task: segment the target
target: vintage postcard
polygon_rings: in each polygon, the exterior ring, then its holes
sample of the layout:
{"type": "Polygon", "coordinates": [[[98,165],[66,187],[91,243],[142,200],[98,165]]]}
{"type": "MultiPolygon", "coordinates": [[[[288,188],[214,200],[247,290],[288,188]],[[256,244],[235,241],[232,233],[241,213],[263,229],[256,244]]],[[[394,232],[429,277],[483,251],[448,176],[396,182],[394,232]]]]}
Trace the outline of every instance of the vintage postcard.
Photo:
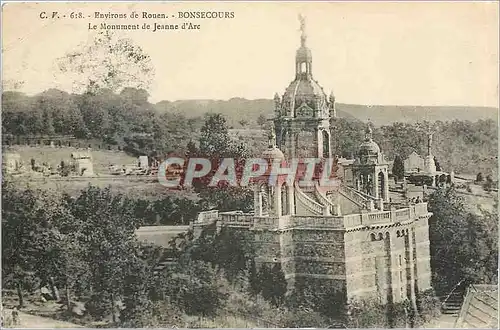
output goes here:
{"type": "Polygon", "coordinates": [[[7,2],[2,5],[2,204],[1,327],[26,328],[498,328],[498,213],[499,9],[498,2],[104,2],[7,2]]]}

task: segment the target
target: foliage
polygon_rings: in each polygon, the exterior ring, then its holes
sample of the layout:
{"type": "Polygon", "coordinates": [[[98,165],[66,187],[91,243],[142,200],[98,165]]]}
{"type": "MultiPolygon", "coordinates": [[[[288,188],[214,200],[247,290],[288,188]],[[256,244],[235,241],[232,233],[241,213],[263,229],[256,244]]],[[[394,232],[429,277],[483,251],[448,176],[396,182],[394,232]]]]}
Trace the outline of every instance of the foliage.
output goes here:
{"type": "Polygon", "coordinates": [[[402,156],[396,155],[395,159],[394,160],[392,171],[392,173],[398,180],[402,180],[404,177],[404,163],[401,157],[402,156]]]}
{"type": "Polygon", "coordinates": [[[428,290],[417,293],[417,305],[420,318],[419,322],[424,323],[428,322],[433,319],[436,319],[441,313],[441,302],[435,294],[434,289],[428,289],[428,290]]]}
{"type": "Polygon", "coordinates": [[[366,299],[368,300],[351,301],[348,306],[348,315],[347,324],[348,328],[384,328],[388,326],[387,310],[387,306],[382,305],[375,301],[371,299],[366,299]]]}
{"type": "Polygon", "coordinates": [[[283,302],[287,289],[287,283],[283,272],[280,263],[275,263],[271,268],[268,264],[263,264],[259,270],[258,276],[261,287],[261,293],[264,299],[265,299],[275,306],[280,306],[283,302]]]}
{"type": "Polygon", "coordinates": [[[152,65],[150,57],[138,46],[133,44],[131,40],[127,39],[119,38],[110,31],[106,30],[97,34],[97,36],[81,49],[67,54],[58,60],[59,68],[63,74],[74,73],[77,77],[75,80],[75,86],[78,91],[84,91],[92,93],[103,88],[117,90],[126,87],[145,88],[149,86],[154,76],[154,69],[152,65]]]}
{"type": "Polygon", "coordinates": [[[209,264],[199,261],[184,260],[184,262],[180,262],[175,272],[170,273],[169,282],[172,291],[169,294],[173,302],[179,305],[187,314],[191,315],[214,316],[218,310],[224,303],[227,298],[227,294],[221,291],[221,284],[214,269],[209,264]]]}
{"type": "Polygon", "coordinates": [[[433,272],[433,286],[438,294],[447,294],[455,284],[464,279],[477,283],[491,283],[497,281],[498,255],[498,238],[496,234],[498,230],[498,213],[483,212],[481,216],[468,212],[462,199],[458,197],[454,189],[449,189],[439,189],[430,196],[429,203],[429,209],[433,214],[429,221],[429,232],[431,252],[431,265],[433,272]]]}
{"type": "Polygon", "coordinates": [[[189,157],[210,159],[212,167],[210,173],[204,177],[193,182],[194,189],[200,196],[202,209],[217,209],[220,211],[232,211],[237,210],[250,211],[252,206],[253,192],[249,189],[245,187],[238,187],[230,186],[228,182],[224,181],[220,181],[216,186],[209,186],[212,179],[216,173],[218,166],[223,158],[231,158],[235,160],[237,180],[238,178],[238,168],[241,168],[245,158],[248,154],[244,145],[239,144],[231,139],[228,133],[228,128],[225,118],[219,114],[208,114],[205,119],[205,123],[201,130],[201,135],[199,141],[199,148],[196,148],[191,142],[189,152],[189,157]]]}

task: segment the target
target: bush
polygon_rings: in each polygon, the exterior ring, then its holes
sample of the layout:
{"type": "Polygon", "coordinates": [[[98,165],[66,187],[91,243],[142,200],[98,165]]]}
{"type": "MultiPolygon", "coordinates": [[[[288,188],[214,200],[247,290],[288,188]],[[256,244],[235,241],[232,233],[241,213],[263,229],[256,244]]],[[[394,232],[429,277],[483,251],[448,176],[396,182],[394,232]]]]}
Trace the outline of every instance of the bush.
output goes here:
{"type": "Polygon", "coordinates": [[[371,299],[364,300],[356,301],[351,302],[348,306],[348,315],[347,326],[350,328],[386,328],[389,324],[387,316],[387,307],[371,299]]]}
{"type": "Polygon", "coordinates": [[[439,299],[436,295],[433,289],[429,289],[424,291],[417,293],[417,306],[419,314],[420,320],[419,318],[419,323],[424,323],[436,318],[440,316],[441,312],[441,303],[439,299]]]}

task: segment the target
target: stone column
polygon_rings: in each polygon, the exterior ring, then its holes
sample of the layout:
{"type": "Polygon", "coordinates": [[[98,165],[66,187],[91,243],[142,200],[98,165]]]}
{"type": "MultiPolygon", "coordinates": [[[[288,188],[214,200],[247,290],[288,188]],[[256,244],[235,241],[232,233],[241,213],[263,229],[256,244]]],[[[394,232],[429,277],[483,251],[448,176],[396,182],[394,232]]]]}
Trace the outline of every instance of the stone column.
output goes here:
{"type": "Polygon", "coordinates": [[[384,174],[384,200],[385,202],[389,202],[389,181],[388,171],[385,171],[384,174]]]}
{"type": "Polygon", "coordinates": [[[297,133],[293,131],[289,131],[288,141],[289,143],[289,156],[290,158],[294,158],[296,157],[297,139],[298,138],[297,133]]]}
{"type": "Polygon", "coordinates": [[[293,185],[292,185],[288,187],[288,193],[289,199],[288,197],[289,209],[289,214],[291,215],[295,215],[295,206],[294,193],[294,189],[293,185]]]}
{"type": "Polygon", "coordinates": [[[281,193],[281,189],[278,184],[275,190],[275,194],[274,199],[275,200],[274,207],[274,214],[279,217],[282,216],[282,212],[281,193]]]}
{"type": "Polygon", "coordinates": [[[413,237],[412,233],[414,228],[410,228],[410,231],[406,234],[408,237],[409,260],[410,274],[410,299],[415,315],[418,315],[417,303],[416,302],[415,279],[415,275],[413,247],[413,237]]]}
{"type": "Polygon", "coordinates": [[[254,214],[257,216],[262,216],[262,194],[260,185],[256,185],[254,188],[254,214]]]}
{"type": "Polygon", "coordinates": [[[315,157],[318,158],[322,158],[323,156],[323,138],[322,131],[316,128],[315,130],[316,142],[316,149],[317,151],[315,157]]]}
{"type": "Polygon", "coordinates": [[[380,211],[384,211],[384,200],[381,198],[379,198],[377,202],[378,202],[378,207],[380,211]]]}
{"type": "Polygon", "coordinates": [[[379,187],[380,183],[379,180],[379,176],[377,172],[375,172],[372,179],[373,185],[373,194],[372,194],[377,200],[379,197],[379,187]]]}

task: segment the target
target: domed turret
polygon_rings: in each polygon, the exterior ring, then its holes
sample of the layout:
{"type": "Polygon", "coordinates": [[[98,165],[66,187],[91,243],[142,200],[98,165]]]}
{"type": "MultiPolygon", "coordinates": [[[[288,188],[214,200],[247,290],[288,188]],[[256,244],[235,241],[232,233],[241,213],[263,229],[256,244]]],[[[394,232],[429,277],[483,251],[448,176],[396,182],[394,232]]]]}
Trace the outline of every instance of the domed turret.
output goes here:
{"type": "Polygon", "coordinates": [[[359,154],[362,155],[373,155],[375,156],[379,154],[381,150],[377,143],[372,139],[372,130],[369,124],[367,128],[365,131],[365,138],[364,142],[360,144],[359,150],[359,154]]]}
{"type": "Polygon", "coordinates": [[[271,147],[270,147],[262,153],[262,158],[268,160],[283,160],[286,158],[285,157],[282,151],[275,146],[271,147]]]}
{"type": "Polygon", "coordinates": [[[276,136],[273,129],[273,131],[269,134],[269,139],[268,148],[263,152],[261,156],[263,159],[270,160],[285,160],[285,157],[282,151],[278,148],[277,148],[275,140],[276,136]]]}

